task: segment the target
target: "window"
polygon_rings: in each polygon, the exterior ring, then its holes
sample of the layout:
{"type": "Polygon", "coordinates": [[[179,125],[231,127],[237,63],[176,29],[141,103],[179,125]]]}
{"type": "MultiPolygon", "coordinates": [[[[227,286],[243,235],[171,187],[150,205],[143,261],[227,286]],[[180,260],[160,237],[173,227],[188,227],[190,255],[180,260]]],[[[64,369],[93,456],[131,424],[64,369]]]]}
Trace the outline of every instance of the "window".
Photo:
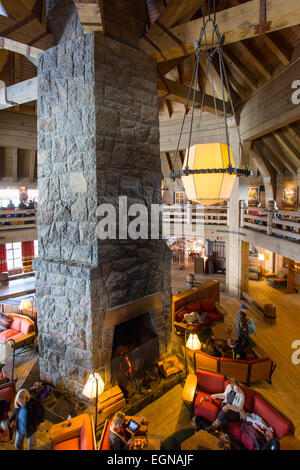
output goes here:
{"type": "Polygon", "coordinates": [[[184,193],[182,192],[175,192],[175,204],[183,204],[184,193]]]}
{"type": "Polygon", "coordinates": [[[15,243],[10,243],[6,244],[7,258],[7,264],[8,270],[14,269],[17,268],[22,268],[22,257],[21,244],[22,243],[19,242],[15,243]]]}
{"type": "Polygon", "coordinates": [[[10,201],[11,199],[16,208],[17,208],[20,202],[20,194],[18,189],[0,189],[0,205],[2,208],[6,208],[10,201]]]}
{"type": "Polygon", "coordinates": [[[34,240],[34,256],[37,257],[38,255],[38,240],[34,240]]]}

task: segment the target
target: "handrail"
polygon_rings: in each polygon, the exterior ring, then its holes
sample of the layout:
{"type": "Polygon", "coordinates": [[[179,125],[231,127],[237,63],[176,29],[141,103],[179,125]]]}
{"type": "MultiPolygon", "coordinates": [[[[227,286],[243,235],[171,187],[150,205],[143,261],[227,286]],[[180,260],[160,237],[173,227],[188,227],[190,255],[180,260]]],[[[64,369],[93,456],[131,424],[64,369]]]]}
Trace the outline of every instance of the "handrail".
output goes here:
{"type": "Polygon", "coordinates": [[[27,229],[31,228],[35,228],[37,224],[37,208],[33,209],[27,209],[23,210],[19,209],[12,210],[4,209],[0,209],[0,231],[11,230],[27,229]]]}
{"type": "Polygon", "coordinates": [[[300,210],[288,210],[248,206],[244,204],[244,201],[240,201],[240,227],[246,227],[253,230],[266,233],[267,235],[280,236],[295,242],[300,241],[300,210]]]}

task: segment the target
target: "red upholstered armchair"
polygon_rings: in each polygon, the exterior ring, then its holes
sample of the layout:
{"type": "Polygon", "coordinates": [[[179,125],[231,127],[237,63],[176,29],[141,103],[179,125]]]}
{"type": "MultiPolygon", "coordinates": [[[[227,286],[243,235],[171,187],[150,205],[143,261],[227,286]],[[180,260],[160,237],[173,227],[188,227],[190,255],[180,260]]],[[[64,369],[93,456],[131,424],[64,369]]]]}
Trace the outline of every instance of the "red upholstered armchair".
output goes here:
{"type": "Polygon", "coordinates": [[[53,450],[96,450],[96,445],[93,420],[87,413],[71,418],[71,425],[67,427],[67,421],[57,424],[51,427],[49,435],[53,450]]]}
{"type": "MultiPolygon", "coordinates": [[[[226,376],[198,369],[195,375],[189,375],[186,381],[182,396],[185,404],[192,408],[194,414],[202,417],[211,422],[215,420],[220,410],[221,400],[210,400],[210,395],[219,393],[223,393],[230,381],[226,376]]],[[[241,386],[245,396],[244,410],[248,413],[254,413],[260,416],[273,428],[276,435],[280,441],[283,437],[294,435],[294,428],[293,423],[270,403],[259,393],[246,387],[241,386]]],[[[233,440],[242,448],[246,447],[248,450],[252,450],[252,443],[242,431],[241,427],[242,421],[237,422],[229,422],[227,431],[233,440]]]]}

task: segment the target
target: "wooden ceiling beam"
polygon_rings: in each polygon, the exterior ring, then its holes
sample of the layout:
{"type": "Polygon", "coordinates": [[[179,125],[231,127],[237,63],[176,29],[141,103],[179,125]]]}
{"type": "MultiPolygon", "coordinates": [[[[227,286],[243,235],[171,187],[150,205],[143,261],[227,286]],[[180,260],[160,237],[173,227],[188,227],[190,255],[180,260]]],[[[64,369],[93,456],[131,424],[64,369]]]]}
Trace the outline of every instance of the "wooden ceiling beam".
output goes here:
{"type": "Polygon", "coordinates": [[[173,111],[172,106],[170,101],[166,99],[164,99],[162,100],[165,113],[169,118],[171,118],[173,111]]]}
{"type": "Polygon", "coordinates": [[[272,79],[272,74],[268,69],[263,63],[263,62],[259,60],[253,52],[241,41],[239,45],[241,49],[245,54],[248,58],[254,67],[268,80],[272,79]]]}
{"type": "Polygon", "coordinates": [[[158,70],[161,75],[164,76],[168,73],[175,68],[187,58],[188,57],[179,57],[181,58],[176,58],[166,62],[162,62],[158,64],[157,65],[158,70]]]}
{"type": "Polygon", "coordinates": [[[103,0],[73,0],[80,20],[83,31],[83,33],[87,33],[95,31],[105,35],[105,29],[103,17],[103,0]]]}
{"type": "Polygon", "coordinates": [[[257,148],[260,152],[261,156],[271,165],[278,174],[283,175],[284,175],[285,171],[285,168],[277,158],[274,158],[274,155],[272,151],[264,144],[262,140],[258,139],[260,140],[255,141],[257,148]]]}
{"type": "Polygon", "coordinates": [[[297,143],[297,145],[300,145],[300,130],[298,128],[291,126],[287,126],[286,129],[288,133],[289,133],[293,140],[294,139],[297,143]]]}
{"type": "Polygon", "coordinates": [[[286,68],[277,76],[269,82],[260,90],[246,102],[241,112],[240,125],[241,136],[243,140],[253,140],[286,126],[296,121],[300,120],[300,106],[294,105],[291,98],[293,92],[292,83],[299,79],[299,74],[300,58],[286,68]]]}
{"type": "Polygon", "coordinates": [[[273,37],[271,38],[269,35],[265,34],[261,36],[264,42],[267,46],[273,53],[282,63],[285,66],[289,66],[291,54],[288,52],[286,50],[280,41],[279,41],[273,37]]]}
{"type": "MultiPolygon", "coordinates": [[[[151,27],[145,36],[139,42],[140,47],[143,51],[152,56],[159,62],[178,57],[194,52],[194,40],[199,37],[199,33],[202,26],[202,19],[200,18],[185,24],[173,27],[168,24],[164,25],[171,29],[167,32],[156,24],[151,27]]],[[[259,36],[261,33],[258,28],[259,22],[259,12],[260,0],[251,0],[242,4],[216,13],[216,20],[219,27],[220,33],[225,35],[225,44],[228,44],[259,36]]],[[[300,4],[299,0],[273,0],[266,3],[266,16],[270,32],[298,25],[300,22],[300,4]]],[[[212,29],[209,29],[207,38],[210,43],[212,39],[212,29]]]]}
{"type": "Polygon", "coordinates": [[[0,50],[0,72],[1,72],[7,62],[9,55],[8,51],[6,50],[0,50]]]}
{"type": "Polygon", "coordinates": [[[239,60],[229,49],[228,47],[223,49],[223,54],[224,58],[228,65],[228,66],[233,68],[247,84],[253,91],[257,91],[257,85],[256,80],[251,74],[239,60]]]}
{"type": "Polygon", "coordinates": [[[281,130],[280,130],[273,133],[274,136],[284,150],[290,160],[296,167],[296,168],[300,168],[300,155],[298,151],[293,146],[281,130]]]}
{"type": "Polygon", "coordinates": [[[25,103],[33,101],[37,99],[37,77],[24,81],[11,86],[0,89],[0,109],[4,109],[19,105],[25,103]]]}
{"type": "MultiPolygon", "coordinates": [[[[223,98],[223,90],[220,76],[218,71],[213,62],[210,62],[207,77],[208,79],[215,91],[215,95],[218,99],[222,100],[223,98]]],[[[207,70],[207,61],[205,56],[201,55],[200,58],[200,65],[204,73],[206,74],[207,70]]],[[[225,101],[229,102],[229,95],[225,85],[224,83],[224,93],[225,101]]]]}
{"type": "Polygon", "coordinates": [[[43,25],[41,23],[34,14],[28,11],[28,15],[24,18],[20,20],[17,20],[0,15],[0,35],[14,40],[24,44],[32,46],[33,45],[43,50],[53,47],[54,43],[53,35],[47,31],[46,27],[43,25]]]}
{"type": "MultiPolygon", "coordinates": [[[[168,99],[172,101],[176,101],[183,104],[186,104],[189,88],[177,82],[158,76],[158,89],[157,93],[161,98],[168,99]]],[[[204,110],[211,113],[215,113],[214,99],[210,96],[206,95],[204,99],[204,110]]],[[[202,102],[202,93],[196,90],[196,97],[195,102],[196,106],[200,106],[202,102]]],[[[216,99],[216,106],[219,114],[223,114],[223,101],[216,99]]],[[[190,104],[192,104],[192,93],[190,98],[190,104]]]]}
{"type": "Polygon", "coordinates": [[[277,144],[276,140],[270,135],[261,138],[263,142],[282,165],[284,165],[290,173],[295,174],[297,173],[297,169],[290,161],[286,156],[286,154],[282,151],[281,147],[277,144]]]}
{"type": "Polygon", "coordinates": [[[2,36],[0,36],[0,49],[2,48],[4,50],[13,52],[26,56],[27,58],[31,58],[36,59],[43,53],[43,50],[32,46],[28,46],[27,44],[21,43],[2,36]]]}

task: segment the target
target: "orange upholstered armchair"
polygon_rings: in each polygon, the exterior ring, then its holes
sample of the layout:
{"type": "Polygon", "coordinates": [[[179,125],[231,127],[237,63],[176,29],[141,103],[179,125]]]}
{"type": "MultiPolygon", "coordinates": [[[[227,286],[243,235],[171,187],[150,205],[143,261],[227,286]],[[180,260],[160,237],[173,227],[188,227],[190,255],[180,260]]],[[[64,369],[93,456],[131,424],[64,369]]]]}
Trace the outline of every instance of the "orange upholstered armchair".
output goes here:
{"type": "Polygon", "coordinates": [[[93,418],[86,413],[70,419],[71,425],[68,427],[68,421],[61,422],[53,426],[50,430],[50,439],[53,450],[96,450],[96,442],[94,430],[93,418]]]}

